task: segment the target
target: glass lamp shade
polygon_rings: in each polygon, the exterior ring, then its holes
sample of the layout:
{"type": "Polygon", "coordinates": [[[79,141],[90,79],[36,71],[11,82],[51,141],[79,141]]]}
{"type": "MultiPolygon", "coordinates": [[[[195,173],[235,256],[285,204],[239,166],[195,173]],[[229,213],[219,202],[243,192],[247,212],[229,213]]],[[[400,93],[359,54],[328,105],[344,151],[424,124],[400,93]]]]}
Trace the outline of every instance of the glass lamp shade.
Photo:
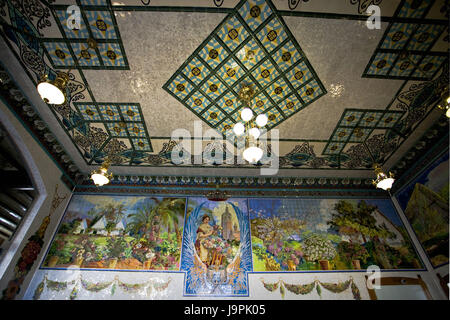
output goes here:
{"type": "Polygon", "coordinates": [[[376,185],[377,188],[380,188],[384,190],[390,190],[395,180],[392,178],[387,178],[386,176],[386,178],[379,181],[378,182],[376,185]]]}
{"type": "Polygon", "coordinates": [[[256,117],[256,124],[260,127],[262,127],[266,125],[268,121],[268,119],[267,115],[263,114],[261,114],[256,117]]]}
{"type": "Polygon", "coordinates": [[[447,118],[450,118],[450,108],[447,108],[446,115],[447,118]]]}
{"type": "Polygon", "coordinates": [[[233,132],[238,136],[242,135],[244,133],[245,129],[244,125],[241,123],[239,122],[235,124],[233,128],[233,132]]]}
{"type": "Polygon", "coordinates": [[[262,158],[263,154],[263,150],[257,147],[253,147],[250,147],[244,150],[243,154],[243,158],[249,162],[250,163],[255,163],[259,161],[262,158]]]}
{"type": "Polygon", "coordinates": [[[46,75],[42,78],[41,82],[37,86],[37,90],[41,97],[46,103],[59,105],[64,103],[66,101],[66,97],[64,93],[66,85],[69,80],[69,75],[63,72],[58,72],[56,78],[53,80],[48,80],[46,75]]]}
{"type": "Polygon", "coordinates": [[[395,180],[390,172],[388,177],[382,170],[380,166],[376,164],[374,167],[377,178],[377,179],[373,181],[373,184],[378,188],[380,188],[384,190],[390,190],[395,180]]]}
{"type": "Polygon", "coordinates": [[[52,83],[45,81],[47,82],[42,82],[38,84],[37,89],[43,101],[50,104],[58,104],[56,105],[63,104],[65,101],[65,96],[62,90],[58,87],[52,83]]]}
{"type": "Polygon", "coordinates": [[[98,170],[94,170],[91,174],[91,179],[93,180],[94,184],[98,186],[102,186],[109,183],[112,178],[112,173],[108,173],[107,171],[107,167],[105,165],[104,167],[100,167],[98,170]]]}
{"type": "Polygon", "coordinates": [[[260,132],[258,128],[252,128],[249,130],[249,134],[252,136],[253,136],[254,139],[258,139],[259,135],[260,137],[260,132]]]}
{"type": "Polygon", "coordinates": [[[93,180],[95,185],[100,186],[102,186],[109,183],[109,179],[104,175],[100,173],[95,173],[91,175],[91,179],[93,180]]]}
{"type": "Polygon", "coordinates": [[[241,117],[243,121],[247,122],[251,120],[253,116],[253,112],[252,111],[250,108],[244,108],[241,112],[241,117]]]}

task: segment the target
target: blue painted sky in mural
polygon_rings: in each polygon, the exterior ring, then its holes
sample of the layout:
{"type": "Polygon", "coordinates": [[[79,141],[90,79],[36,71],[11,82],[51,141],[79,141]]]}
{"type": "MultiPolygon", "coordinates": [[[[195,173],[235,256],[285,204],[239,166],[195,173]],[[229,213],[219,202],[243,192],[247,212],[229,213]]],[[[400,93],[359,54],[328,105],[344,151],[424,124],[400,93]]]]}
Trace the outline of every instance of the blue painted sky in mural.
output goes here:
{"type": "MultiPolygon", "coordinates": [[[[326,221],[331,218],[334,205],[341,199],[249,199],[249,207],[250,219],[255,219],[259,213],[263,217],[268,217],[275,215],[281,218],[294,218],[306,220],[308,229],[323,232],[327,231],[326,221]]],[[[390,201],[386,200],[363,199],[369,204],[376,206],[391,222],[398,226],[403,225],[401,220],[390,201]]],[[[353,203],[355,208],[359,200],[344,199],[353,203]]]]}
{"type": "Polygon", "coordinates": [[[73,213],[71,214],[66,214],[63,221],[70,221],[75,218],[73,214],[76,214],[76,218],[86,218],[93,219],[87,213],[93,208],[97,207],[97,210],[104,205],[110,203],[121,203],[125,205],[124,218],[125,218],[131,214],[136,213],[138,209],[148,206],[155,205],[155,201],[152,197],[134,196],[118,196],[108,195],[100,197],[96,195],[74,195],[74,196],[67,210],[67,213],[73,213]]]}

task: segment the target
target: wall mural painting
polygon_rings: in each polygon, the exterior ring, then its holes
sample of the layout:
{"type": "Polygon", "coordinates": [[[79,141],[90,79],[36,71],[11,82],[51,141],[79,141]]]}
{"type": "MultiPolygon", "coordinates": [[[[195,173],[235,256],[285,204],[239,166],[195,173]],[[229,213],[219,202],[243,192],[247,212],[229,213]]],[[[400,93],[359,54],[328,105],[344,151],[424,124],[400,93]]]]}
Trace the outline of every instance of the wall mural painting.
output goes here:
{"type": "Polygon", "coordinates": [[[404,227],[390,200],[354,200],[332,199],[249,199],[249,211],[251,227],[253,258],[253,271],[289,271],[316,270],[354,270],[365,269],[371,265],[377,265],[382,269],[416,269],[423,268],[404,227]]]}
{"type": "Polygon", "coordinates": [[[42,266],[46,268],[68,268],[72,267],[119,270],[123,269],[144,270],[179,270],[179,262],[186,201],[186,198],[175,198],[128,196],[74,195],[70,204],[62,220],[42,266]]]}
{"type": "Polygon", "coordinates": [[[447,263],[449,260],[449,156],[448,152],[432,164],[412,182],[395,195],[398,201],[429,258],[434,267],[447,263]]]}
{"type": "Polygon", "coordinates": [[[186,272],[185,287],[184,295],[237,296],[248,296],[248,282],[247,273],[252,270],[250,235],[250,230],[247,207],[247,199],[231,199],[221,202],[210,201],[204,198],[189,198],[183,240],[181,271],[186,272]]]}

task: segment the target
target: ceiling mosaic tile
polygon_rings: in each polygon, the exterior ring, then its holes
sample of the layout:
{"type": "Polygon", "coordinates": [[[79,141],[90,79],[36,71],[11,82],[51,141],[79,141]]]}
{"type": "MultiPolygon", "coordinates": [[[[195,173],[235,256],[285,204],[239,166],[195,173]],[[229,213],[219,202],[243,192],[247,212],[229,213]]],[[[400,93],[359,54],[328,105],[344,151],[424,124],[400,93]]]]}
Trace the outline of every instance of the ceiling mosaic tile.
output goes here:
{"type": "MultiPolygon", "coordinates": [[[[68,50],[67,55],[72,57],[72,65],[68,64],[68,58],[64,59],[66,63],[56,62],[52,59],[55,68],[68,67],[79,67],[82,69],[129,69],[126,55],[118,31],[113,14],[109,7],[101,7],[105,4],[101,1],[94,5],[98,1],[94,1],[88,5],[84,6],[80,16],[80,24],[77,26],[68,26],[67,23],[69,15],[66,10],[55,9],[56,21],[59,27],[67,39],[63,39],[66,43],[70,43],[72,53],[68,50]],[[93,39],[97,41],[97,48],[89,48],[87,44],[87,39],[93,39]]],[[[52,38],[48,40],[56,41],[52,38]]]]}
{"type": "Polygon", "coordinates": [[[106,6],[108,5],[108,1],[106,0],[79,0],[81,5],[86,6],[106,6]]]}
{"type": "Polygon", "coordinates": [[[322,153],[325,155],[333,155],[340,154],[349,143],[364,143],[376,129],[381,133],[385,130],[392,129],[401,118],[404,113],[403,111],[387,110],[372,110],[350,109],[346,109],[342,115],[322,153]]]}
{"type": "Polygon", "coordinates": [[[424,24],[418,26],[416,31],[407,46],[407,50],[425,51],[429,50],[445,29],[447,27],[443,25],[424,24]]]}
{"type": "Polygon", "coordinates": [[[249,33],[245,29],[238,19],[235,16],[230,19],[227,22],[218,32],[218,35],[220,38],[231,51],[233,51],[242,43],[249,37],[249,33]]]}
{"type": "Polygon", "coordinates": [[[420,80],[428,80],[432,78],[440,68],[449,54],[445,51],[430,51],[436,42],[447,28],[447,24],[440,22],[423,24],[421,19],[425,17],[434,2],[430,0],[424,1],[406,0],[401,3],[394,17],[407,18],[413,22],[391,22],[385,32],[363,73],[362,77],[371,77],[393,79],[420,80]]]}
{"type": "Polygon", "coordinates": [[[101,121],[102,119],[99,112],[96,107],[95,104],[91,103],[77,103],[75,105],[79,111],[85,121],[101,121]]]}
{"type": "Polygon", "coordinates": [[[295,94],[292,94],[288,97],[282,102],[279,105],[284,115],[287,117],[294,113],[300,109],[302,108],[302,104],[299,101],[295,94]]]}
{"type": "Polygon", "coordinates": [[[89,22],[90,28],[95,39],[117,39],[117,35],[115,29],[110,13],[107,11],[84,11],[87,18],[89,22]]]}
{"type": "Polygon", "coordinates": [[[88,46],[87,43],[83,42],[71,42],[70,45],[76,58],[78,65],[83,67],[88,66],[101,66],[101,62],[99,57],[96,51],[88,46]]]}
{"type": "Polygon", "coordinates": [[[70,51],[66,43],[62,42],[44,42],[44,46],[52,62],[53,66],[58,67],[72,67],[75,63],[70,51]]]}
{"type": "Polygon", "coordinates": [[[252,85],[257,92],[251,103],[252,109],[258,114],[271,109],[273,116],[267,127],[272,128],[326,93],[326,91],[300,47],[271,2],[267,0],[242,0],[164,85],[163,88],[179,100],[183,105],[196,114],[201,113],[201,117],[212,127],[216,127],[221,133],[224,127],[241,120],[239,112],[243,105],[236,97],[243,83],[252,85]],[[218,125],[223,121],[224,125],[218,125]]]}
{"type": "Polygon", "coordinates": [[[88,30],[86,26],[87,25],[85,20],[84,20],[83,16],[80,16],[80,24],[75,28],[69,27],[68,23],[67,21],[69,16],[68,15],[66,10],[55,10],[58,20],[60,25],[64,31],[66,37],[70,39],[85,39],[89,38],[90,35],[88,30]]]}
{"type": "MultiPolygon", "coordinates": [[[[91,103],[75,102],[74,105],[78,111],[75,113],[81,116],[81,124],[76,127],[77,133],[72,134],[75,144],[88,138],[90,140],[95,139],[95,130],[99,131],[102,135],[102,141],[115,141],[113,139],[118,139],[122,147],[113,153],[117,157],[128,157],[132,151],[152,151],[152,147],[145,123],[142,115],[142,111],[139,104],[135,103],[91,103]]],[[[109,152],[104,148],[113,148],[114,144],[109,146],[104,146],[102,142],[97,144],[95,151],[96,157],[90,157],[90,161],[97,159],[106,152],[109,152]]],[[[131,153],[133,157],[137,155],[131,153]]],[[[132,158],[127,161],[133,161],[132,158]]]]}
{"type": "Polygon", "coordinates": [[[403,1],[403,5],[400,7],[399,11],[398,16],[404,18],[423,18],[434,2],[434,0],[425,0],[421,1],[413,0],[409,0],[407,1],[403,1]]]}

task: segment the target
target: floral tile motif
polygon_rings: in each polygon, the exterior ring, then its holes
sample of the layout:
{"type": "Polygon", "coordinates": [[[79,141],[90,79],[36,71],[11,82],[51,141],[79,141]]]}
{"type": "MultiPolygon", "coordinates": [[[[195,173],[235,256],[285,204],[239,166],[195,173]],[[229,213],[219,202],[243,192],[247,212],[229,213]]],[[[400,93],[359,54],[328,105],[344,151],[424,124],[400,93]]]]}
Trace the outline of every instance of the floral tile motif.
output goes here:
{"type": "Polygon", "coordinates": [[[73,54],[69,53],[71,59],[77,62],[79,67],[83,69],[129,69],[128,62],[123,48],[122,41],[117,34],[115,22],[112,11],[104,4],[106,0],[95,0],[91,1],[87,0],[80,17],[81,18],[80,25],[67,25],[68,20],[71,24],[73,19],[69,19],[70,15],[64,10],[55,10],[58,25],[64,32],[65,37],[67,37],[66,42],[70,44],[73,54]],[[86,41],[91,38],[97,41],[97,49],[89,48],[86,41]]]}
{"type": "Polygon", "coordinates": [[[348,110],[346,110],[340,122],[340,125],[343,126],[349,126],[353,127],[357,125],[359,122],[364,113],[364,111],[348,110]]]}
{"type": "Polygon", "coordinates": [[[237,62],[236,59],[231,58],[218,70],[217,74],[230,86],[233,86],[241,77],[245,75],[245,72],[237,62]]]}
{"type": "Polygon", "coordinates": [[[74,65],[74,61],[71,54],[69,49],[66,43],[62,42],[44,42],[44,45],[51,59],[54,66],[57,67],[63,67],[72,66],[74,65]]]}
{"type": "Polygon", "coordinates": [[[227,52],[220,44],[215,38],[212,38],[203,49],[199,52],[199,56],[212,68],[215,69],[226,56],[227,52]]]}
{"type": "Polygon", "coordinates": [[[142,123],[127,123],[127,129],[130,136],[143,137],[147,136],[146,135],[145,128],[142,123]]]}
{"type": "Polygon", "coordinates": [[[206,78],[208,74],[208,70],[206,66],[200,61],[198,57],[193,57],[189,64],[187,65],[183,71],[186,77],[196,84],[198,85],[201,82],[206,78]]]}
{"type": "Polygon", "coordinates": [[[212,76],[205,82],[201,88],[209,97],[210,99],[214,100],[216,99],[224,93],[227,88],[226,87],[216,76],[212,76]]]}
{"type": "Polygon", "coordinates": [[[101,66],[100,59],[94,49],[88,47],[87,43],[81,42],[74,42],[70,44],[77,61],[80,66],[101,66]]]}
{"type": "Polygon", "coordinates": [[[364,129],[357,127],[359,128],[355,128],[351,134],[350,138],[349,138],[348,142],[353,143],[362,142],[366,140],[372,132],[373,130],[369,128],[364,128],[364,129]]]}
{"type": "Polygon", "coordinates": [[[177,96],[181,100],[185,98],[193,89],[193,87],[182,75],[178,75],[171,83],[168,89],[177,96]]]}
{"type": "Polygon", "coordinates": [[[254,31],[270,17],[273,12],[265,0],[253,0],[251,1],[246,1],[238,10],[240,15],[246,22],[249,27],[254,31]]]}
{"type": "Polygon", "coordinates": [[[445,26],[441,25],[424,24],[419,26],[417,30],[407,46],[407,50],[425,51],[431,49],[431,48],[435,41],[442,33],[445,29],[445,26]]]}
{"type": "Polygon", "coordinates": [[[120,104],[119,107],[124,121],[129,121],[138,122],[143,121],[142,116],[141,118],[141,113],[140,109],[138,105],[128,104],[120,104]]]}
{"type": "Polygon", "coordinates": [[[278,102],[282,100],[288,95],[291,93],[290,89],[285,80],[281,77],[277,80],[277,81],[267,88],[267,92],[270,96],[275,102],[278,102]]]}
{"type": "Polygon", "coordinates": [[[237,108],[240,103],[238,100],[237,96],[232,91],[228,91],[225,95],[221,96],[223,97],[217,101],[217,105],[224,111],[229,114],[231,114],[237,108]]]}
{"type": "Polygon", "coordinates": [[[102,60],[105,66],[116,66],[123,67],[127,65],[126,60],[125,62],[125,57],[119,44],[117,43],[99,43],[98,46],[102,60]]]}
{"type": "Polygon", "coordinates": [[[75,104],[79,111],[85,121],[101,121],[102,119],[98,111],[96,106],[94,104],[84,103],[79,103],[75,104]]]}
{"type": "Polygon", "coordinates": [[[220,133],[225,134],[226,131],[231,130],[232,130],[234,123],[231,119],[228,118],[223,121],[217,126],[217,129],[220,133]]]}
{"type": "Polygon", "coordinates": [[[186,102],[195,112],[200,113],[211,104],[211,101],[198,91],[196,91],[190,96],[186,102]]]}
{"type": "Polygon", "coordinates": [[[111,15],[108,11],[90,11],[84,10],[85,14],[89,22],[90,28],[93,34],[94,38],[99,39],[117,39],[117,35],[115,31],[114,24],[112,20],[111,15]]]}
{"type": "Polygon", "coordinates": [[[219,30],[218,35],[220,38],[227,46],[232,52],[242,43],[249,37],[249,34],[236,16],[235,16],[228,20],[226,24],[219,30]]]}
{"type": "Polygon", "coordinates": [[[273,128],[276,124],[283,120],[283,117],[276,107],[273,107],[273,108],[267,111],[266,113],[268,118],[268,122],[266,126],[269,128],[273,128]]]}
{"type": "Polygon", "coordinates": [[[375,127],[382,116],[383,114],[383,112],[376,111],[372,111],[370,112],[366,112],[362,118],[359,123],[359,126],[370,127],[375,127]]]}
{"type": "Polygon", "coordinates": [[[295,112],[299,110],[303,107],[303,105],[298,99],[295,94],[291,94],[291,95],[277,105],[281,108],[285,116],[288,116],[295,112]]]}
{"type": "Polygon", "coordinates": [[[265,55],[264,51],[262,50],[260,45],[253,39],[251,39],[236,53],[236,57],[240,60],[247,70],[251,69],[262,60],[264,59],[265,55]]]}
{"type": "Polygon", "coordinates": [[[264,92],[262,92],[256,96],[253,101],[252,109],[259,114],[259,113],[263,113],[266,110],[272,107],[273,105],[264,92]]]}
{"type": "Polygon", "coordinates": [[[111,123],[106,123],[106,125],[110,133],[113,137],[127,137],[128,135],[126,128],[127,128],[127,124],[124,122],[113,122],[111,123]]]}
{"type": "Polygon", "coordinates": [[[415,71],[411,76],[414,77],[424,77],[424,72],[423,74],[424,71],[427,77],[427,78],[431,78],[436,72],[436,71],[440,69],[442,65],[445,61],[446,60],[446,56],[438,56],[426,55],[420,63],[420,68],[423,70],[421,71],[417,69],[415,71]]]}
{"type": "Polygon", "coordinates": [[[426,13],[428,8],[435,2],[431,0],[418,1],[412,0],[406,0],[408,1],[404,1],[403,6],[402,6],[398,15],[399,17],[418,18],[423,18],[424,14],[426,13]]]}
{"type": "Polygon", "coordinates": [[[121,117],[119,112],[117,106],[108,104],[99,104],[99,110],[101,115],[105,121],[121,121],[121,117]]]}
{"type": "Polygon", "coordinates": [[[278,19],[274,17],[265,25],[261,31],[257,33],[257,36],[260,41],[268,52],[270,53],[282,43],[287,37],[287,35],[282,25],[278,19]]]}
{"type": "Polygon", "coordinates": [[[394,23],[390,28],[380,48],[385,49],[401,49],[403,48],[414,31],[414,24],[398,23],[394,23]]]}
{"type": "MultiPolygon", "coordinates": [[[[301,109],[307,106],[320,96],[325,95],[326,91],[296,40],[292,36],[283,20],[270,0],[242,0],[163,86],[164,89],[175,97],[186,107],[196,114],[201,113],[211,127],[215,127],[222,122],[230,124],[240,120],[240,111],[244,103],[236,98],[243,84],[252,85],[257,95],[249,103],[254,112],[258,114],[272,108],[277,103],[276,115],[272,127],[284,120],[284,115],[291,116],[301,109]],[[209,117],[208,113],[211,103],[221,111],[225,118],[218,121],[209,117]],[[205,100],[204,95],[209,101],[205,100]]],[[[220,125],[219,131],[223,131],[220,125]]]]}
{"type": "Polygon", "coordinates": [[[322,88],[319,85],[316,80],[314,80],[309,82],[304,86],[299,89],[298,92],[302,100],[306,103],[307,103],[323,94],[322,88]]]}
{"type": "Polygon", "coordinates": [[[257,81],[259,82],[262,87],[264,87],[270,83],[278,77],[279,75],[278,71],[276,69],[269,59],[267,59],[252,72],[252,74],[257,81]]]}
{"type": "Polygon", "coordinates": [[[80,0],[80,4],[84,6],[107,6],[108,4],[107,0],[80,0]]]}
{"type": "Polygon", "coordinates": [[[413,64],[408,60],[404,60],[398,59],[395,63],[390,72],[390,75],[397,76],[408,76],[412,73],[415,68],[414,64],[415,64],[418,64],[422,58],[422,56],[420,55],[410,55],[410,59],[415,63],[413,64]]]}
{"type": "Polygon", "coordinates": [[[343,150],[346,144],[345,143],[335,142],[329,142],[322,153],[322,154],[327,155],[336,155],[340,154],[343,150]]]}
{"type": "Polygon", "coordinates": [[[370,66],[369,70],[367,71],[367,75],[379,75],[377,76],[387,75],[398,56],[398,54],[388,53],[378,52],[380,53],[377,53],[373,61],[370,66]]]}
{"type": "Polygon", "coordinates": [[[131,139],[135,150],[144,151],[151,151],[150,145],[148,140],[143,138],[134,138],[136,139],[131,139]]]}
{"type": "MultiPolygon", "coordinates": [[[[275,54],[273,54],[273,58],[282,71],[285,71],[298,62],[302,57],[300,53],[293,44],[292,41],[289,41],[279,49],[277,50],[275,54]]],[[[301,66],[304,67],[306,72],[310,72],[309,71],[308,67],[304,64],[301,66]]]]}
{"type": "Polygon", "coordinates": [[[378,123],[377,126],[379,128],[392,128],[397,122],[401,117],[404,114],[401,112],[386,112],[382,117],[378,123]]]}
{"type": "Polygon", "coordinates": [[[89,32],[85,25],[87,25],[82,16],[79,18],[81,18],[80,25],[76,28],[69,27],[67,21],[69,16],[65,10],[55,10],[56,14],[59,21],[64,31],[67,38],[80,39],[85,39],[89,38],[89,32]]]}
{"type": "Polygon", "coordinates": [[[314,77],[313,76],[310,70],[304,61],[302,61],[299,63],[286,74],[286,78],[290,81],[294,88],[294,89],[298,89],[301,86],[306,82],[307,82],[314,77]]]}
{"type": "Polygon", "coordinates": [[[202,114],[202,116],[207,122],[212,124],[215,125],[217,124],[225,118],[225,114],[217,107],[213,105],[202,114]]]}

